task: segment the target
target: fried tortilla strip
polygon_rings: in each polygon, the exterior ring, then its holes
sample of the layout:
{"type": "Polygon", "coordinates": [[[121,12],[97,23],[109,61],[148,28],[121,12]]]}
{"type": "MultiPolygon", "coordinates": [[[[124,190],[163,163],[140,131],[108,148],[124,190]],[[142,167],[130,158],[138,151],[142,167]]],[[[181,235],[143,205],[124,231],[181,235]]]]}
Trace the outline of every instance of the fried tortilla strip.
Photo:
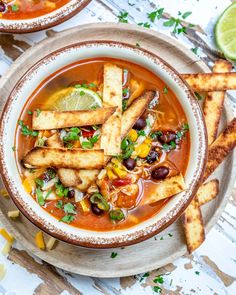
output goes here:
{"type": "Polygon", "coordinates": [[[98,175],[100,171],[101,170],[97,170],[93,169],[94,170],[82,170],[78,171],[79,176],[82,182],[82,183],[76,186],[77,188],[78,189],[83,192],[86,192],[89,187],[93,184],[94,184],[98,175]]]}
{"type": "Polygon", "coordinates": [[[116,109],[115,105],[114,107],[99,108],[95,110],[88,110],[66,111],[44,111],[38,112],[34,111],[33,115],[32,124],[32,128],[35,130],[45,130],[65,128],[70,127],[87,126],[103,124],[108,118],[112,116],[116,109]]]}
{"type": "Polygon", "coordinates": [[[147,90],[149,91],[145,91],[141,97],[137,98],[123,114],[122,117],[121,137],[123,138],[125,137],[136,122],[145,111],[147,108],[150,102],[154,99],[155,95],[155,91],[147,90]]]}
{"type": "MultiPolygon", "coordinates": [[[[210,147],[208,154],[208,159],[203,179],[203,182],[209,177],[225,158],[228,154],[236,145],[236,118],[234,118],[229,124],[226,128],[221,134],[213,143],[210,147]]],[[[204,229],[202,217],[200,208],[197,207],[198,203],[198,199],[195,197],[186,210],[184,214],[184,226],[187,243],[188,249],[190,253],[200,246],[204,239],[204,229]],[[192,219],[192,222],[197,224],[191,224],[186,223],[187,218],[189,221],[192,215],[198,216],[199,220],[192,219]],[[195,236],[190,232],[192,228],[196,228],[195,236]]]]}
{"type": "MultiPolygon", "coordinates": [[[[74,186],[81,184],[82,182],[79,175],[79,171],[74,169],[62,168],[60,168],[57,170],[58,176],[63,185],[67,187],[74,186]]],[[[59,148],[63,147],[63,144],[58,132],[57,132],[47,139],[46,143],[48,147],[59,148]]]]}
{"type": "Polygon", "coordinates": [[[167,178],[161,182],[156,185],[154,190],[148,195],[149,196],[142,201],[141,200],[141,205],[150,204],[154,203],[163,199],[169,198],[185,190],[186,186],[182,174],[179,174],[174,176],[167,178]]]}
{"type": "Polygon", "coordinates": [[[198,200],[199,206],[201,206],[205,204],[213,199],[218,195],[219,191],[219,181],[216,179],[214,179],[204,184],[199,188],[196,196],[198,200]]]}
{"type": "Polygon", "coordinates": [[[208,154],[208,159],[203,179],[203,182],[210,176],[226,157],[229,153],[232,149],[233,150],[236,145],[236,118],[234,118],[228,125],[225,129],[212,144],[209,149],[208,154]]]}
{"type": "Polygon", "coordinates": [[[209,73],[187,74],[183,74],[182,76],[193,90],[196,91],[202,92],[217,91],[223,91],[236,89],[236,72],[231,72],[233,73],[209,73]]]}
{"type": "Polygon", "coordinates": [[[205,235],[203,221],[200,208],[199,207],[198,199],[194,198],[189,205],[185,211],[184,216],[184,221],[183,219],[184,224],[184,228],[187,244],[188,251],[191,253],[200,246],[205,239],[205,235]]]}
{"type": "Polygon", "coordinates": [[[104,150],[89,150],[75,149],[71,150],[63,148],[38,147],[35,147],[22,159],[23,163],[27,165],[27,164],[31,165],[35,167],[50,167],[61,168],[82,169],[100,169],[104,167],[104,150]]]}
{"type": "Polygon", "coordinates": [[[104,105],[108,106],[117,107],[115,113],[111,116],[108,119],[103,125],[102,127],[101,144],[101,148],[104,149],[104,155],[116,155],[120,153],[121,137],[121,127],[122,105],[122,81],[123,73],[122,69],[112,64],[104,64],[104,76],[103,97],[103,101],[104,105]]]}
{"type": "MultiPolygon", "coordinates": [[[[223,107],[225,95],[225,91],[218,91],[216,92],[208,92],[206,98],[205,98],[203,110],[206,123],[207,130],[208,136],[208,145],[211,145],[212,143],[216,138],[219,124],[223,107]]],[[[232,69],[232,65],[230,62],[220,59],[222,60],[216,60],[215,64],[213,68],[213,72],[217,73],[223,73],[230,72],[232,69]]]]}

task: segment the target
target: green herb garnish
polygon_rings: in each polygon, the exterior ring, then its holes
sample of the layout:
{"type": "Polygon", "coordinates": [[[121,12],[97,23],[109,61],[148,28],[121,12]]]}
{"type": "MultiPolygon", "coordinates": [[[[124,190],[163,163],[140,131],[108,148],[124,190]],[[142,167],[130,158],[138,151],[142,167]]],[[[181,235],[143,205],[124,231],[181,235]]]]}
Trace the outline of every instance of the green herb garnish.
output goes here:
{"type": "Polygon", "coordinates": [[[198,55],[198,49],[200,48],[196,47],[195,48],[191,48],[191,50],[194,54],[198,55]]]}
{"type": "Polygon", "coordinates": [[[149,18],[151,22],[154,22],[157,18],[158,20],[162,18],[164,12],[164,8],[161,8],[157,10],[150,13],[148,13],[147,18],[148,16],[148,20],[149,18]]]}
{"type": "Polygon", "coordinates": [[[21,132],[24,136],[28,136],[37,137],[38,135],[38,131],[34,131],[29,129],[29,127],[24,124],[22,120],[19,120],[18,123],[19,124],[21,128],[21,132]]]}
{"type": "Polygon", "coordinates": [[[164,94],[168,94],[168,89],[165,85],[163,92],[164,94]]]}
{"type": "Polygon", "coordinates": [[[200,272],[199,271],[195,271],[196,276],[197,275],[200,275],[200,272]]]}
{"type": "Polygon", "coordinates": [[[138,25],[146,28],[150,28],[151,26],[151,24],[147,22],[143,23],[143,22],[139,23],[138,24],[138,25]]]}
{"type": "Polygon", "coordinates": [[[85,94],[85,92],[84,91],[80,91],[79,95],[80,93],[80,96],[84,96],[85,94]]]}
{"type": "Polygon", "coordinates": [[[193,13],[189,11],[187,12],[185,12],[182,16],[183,19],[185,19],[193,13]]]}
{"type": "Polygon", "coordinates": [[[65,142],[79,140],[79,135],[81,131],[80,129],[76,127],[72,127],[67,135],[63,137],[63,141],[65,142]]]}
{"type": "Polygon", "coordinates": [[[92,149],[93,147],[93,143],[92,143],[89,141],[84,141],[84,143],[83,141],[81,145],[83,149],[92,149]]]}
{"type": "Polygon", "coordinates": [[[137,132],[138,136],[146,136],[146,134],[144,130],[138,130],[137,132]]]}
{"type": "Polygon", "coordinates": [[[56,204],[55,206],[60,209],[62,209],[63,205],[63,201],[61,200],[59,200],[56,204]]]}
{"type": "Polygon", "coordinates": [[[11,8],[13,12],[17,12],[19,10],[19,6],[17,4],[13,4],[11,7],[11,8]]]}
{"type": "Polygon", "coordinates": [[[153,291],[157,293],[161,293],[162,291],[162,289],[158,286],[154,286],[153,289],[153,291]]]}
{"type": "Polygon", "coordinates": [[[56,177],[56,173],[54,169],[50,168],[49,168],[46,173],[50,176],[51,180],[52,179],[56,177]]]}
{"type": "Polygon", "coordinates": [[[145,278],[149,277],[151,275],[147,272],[143,274],[139,281],[140,282],[142,282],[144,279],[145,278]]]}
{"type": "Polygon", "coordinates": [[[122,11],[124,12],[121,11],[118,16],[118,19],[120,23],[128,23],[128,22],[127,18],[129,14],[128,13],[127,11],[122,11]]]}
{"type": "Polygon", "coordinates": [[[44,183],[42,179],[38,178],[36,178],[35,181],[36,185],[41,188],[43,187],[44,183]]]}
{"type": "Polygon", "coordinates": [[[63,208],[64,212],[70,214],[77,214],[77,212],[75,210],[75,206],[71,203],[66,203],[63,208]]]}
{"type": "Polygon", "coordinates": [[[129,93],[129,88],[124,88],[122,92],[124,97],[125,96],[129,93]]]}
{"type": "Polygon", "coordinates": [[[56,190],[57,191],[55,191],[58,196],[61,197],[67,197],[69,191],[70,190],[62,185],[64,184],[62,184],[59,182],[55,184],[56,190]]]}
{"type": "Polygon", "coordinates": [[[16,147],[14,145],[12,148],[12,151],[16,151],[16,147]]]}
{"type": "Polygon", "coordinates": [[[162,276],[160,275],[156,277],[153,281],[154,283],[158,283],[163,284],[164,282],[164,280],[162,276]]]}
{"type": "Polygon", "coordinates": [[[194,93],[196,96],[198,100],[202,100],[203,98],[198,92],[194,92],[194,93]]]}
{"type": "Polygon", "coordinates": [[[30,115],[32,115],[34,113],[30,110],[29,110],[26,112],[30,115]]]}
{"type": "Polygon", "coordinates": [[[70,223],[74,220],[75,216],[73,215],[66,215],[59,220],[61,222],[70,223]]]}
{"type": "Polygon", "coordinates": [[[163,134],[161,131],[158,131],[150,134],[151,139],[156,139],[163,134]]]}
{"type": "Polygon", "coordinates": [[[43,194],[40,188],[36,188],[36,191],[37,201],[41,207],[42,206],[45,204],[45,198],[44,200],[43,194]]]}
{"type": "Polygon", "coordinates": [[[122,112],[124,112],[127,108],[127,100],[123,100],[122,103],[122,112]]]}
{"type": "Polygon", "coordinates": [[[116,258],[118,254],[119,253],[113,252],[112,252],[110,257],[112,258],[116,258]]]}

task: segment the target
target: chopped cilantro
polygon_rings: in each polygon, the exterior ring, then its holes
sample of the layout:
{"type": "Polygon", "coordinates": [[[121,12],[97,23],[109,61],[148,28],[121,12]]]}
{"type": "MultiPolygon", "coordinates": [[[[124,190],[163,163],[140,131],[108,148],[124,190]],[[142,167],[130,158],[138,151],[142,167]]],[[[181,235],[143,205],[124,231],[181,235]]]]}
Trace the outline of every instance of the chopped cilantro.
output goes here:
{"type": "Polygon", "coordinates": [[[44,199],[43,194],[40,188],[36,188],[36,193],[37,201],[41,207],[42,206],[45,204],[45,200],[44,199]]]}
{"type": "Polygon", "coordinates": [[[56,174],[55,170],[51,168],[49,168],[46,173],[50,176],[51,179],[55,178],[56,174]]]}
{"type": "Polygon", "coordinates": [[[139,282],[142,282],[144,279],[145,278],[149,277],[151,275],[147,272],[143,274],[140,279],[139,282]]]}
{"type": "Polygon", "coordinates": [[[153,289],[153,291],[157,293],[161,293],[162,291],[162,289],[158,286],[154,286],[153,289]]]}
{"type": "Polygon", "coordinates": [[[164,280],[162,276],[160,275],[156,277],[153,281],[154,283],[158,283],[163,284],[164,282],[164,280]]]}
{"type": "Polygon", "coordinates": [[[13,4],[11,7],[11,8],[13,12],[17,12],[19,10],[19,6],[17,4],[13,4]]]}
{"type": "Polygon", "coordinates": [[[202,100],[203,98],[198,92],[194,92],[194,93],[198,100],[202,100]]]}
{"type": "Polygon", "coordinates": [[[185,12],[182,16],[183,19],[185,19],[193,13],[189,11],[187,12],[185,12]]]}
{"type": "Polygon", "coordinates": [[[124,97],[125,96],[129,93],[129,88],[124,88],[122,92],[124,97]]]}
{"type": "Polygon", "coordinates": [[[118,16],[118,19],[120,23],[128,23],[128,22],[127,18],[129,14],[128,13],[127,11],[122,11],[124,12],[121,11],[118,16]]]}
{"type": "Polygon", "coordinates": [[[24,136],[28,136],[37,137],[38,135],[38,131],[34,131],[29,129],[29,127],[24,124],[22,120],[19,120],[18,123],[19,124],[21,128],[21,132],[24,136]]]}
{"type": "Polygon", "coordinates": [[[147,22],[143,23],[143,22],[139,23],[138,24],[138,25],[146,28],[150,28],[151,24],[147,22]]]}
{"type": "Polygon", "coordinates": [[[80,129],[76,127],[72,127],[67,135],[63,137],[63,141],[65,142],[79,140],[79,135],[81,131],[80,129]]]}
{"type": "Polygon", "coordinates": [[[141,130],[137,131],[138,136],[146,136],[146,134],[144,130],[141,130]]]}
{"type": "Polygon", "coordinates": [[[32,115],[34,113],[30,110],[29,110],[26,112],[30,115],[32,115]]]}
{"type": "Polygon", "coordinates": [[[63,201],[61,200],[59,200],[56,204],[55,206],[60,209],[62,209],[63,205],[63,201]]]}
{"type": "Polygon", "coordinates": [[[148,20],[149,18],[151,22],[154,22],[157,18],[158,20],[161,19],[162,16],[164,11],[164,8],[161,8],[157,10],[150,13],[148,13],[147,18],[148,16],[148,20]]]}
{"type": "Polygon", "coordinates": [[[163,92],[165,93],[163,94],[168,94],[168,89],[165,85],[163,92]]]}
{"type": "Polygon", "coordinates": [[[163,236],[162,238],[161,236],[160,240],[164,240],[163,236]]]}
{"type": "Polygon", "coordinates": [[[186,31],[186,27],[185,27],[181,24],[181,20],[178,18],[171,17],[169,20],[164,22],[163,25],[166,27],[173,27],[173,29],[172,33],[176,34],[176,33],[178,34],[187,32],[186,31]]]}
{"type": "Polygon", "coordinates": [[[66,215],[59,220],[59,221],[67,223],[70,223],[74,220],[75,216],[73,215],[66,215]]]}
{"type": "Polygon", "coordinates": [[[64,187],[63,184],[62,184],[59,182],[55,184],[56,190],[56,194],[60,197],[67,197],[69,190],[69,189],[64,187]]]}
{"type": "Polygon", "coordinates": [[[183,130],[188,131],[189,129],[189,125],[186,123],[184,123],[183,126],[183,130]]]}
{"type": "Polygon", "coordinates": [[[43,187],[44,183],[42,179],[38,178],[36,178],[35,181],[36,185],[41,188],[43,187]]]}
{"type": "Polygon", "coordinates": [[[94,83],[90,83],[88,86],[92,88],[96,88],[98,86],[94,83]]]}
{"type": "Polygon", "coordinates": [[[90,142],[93,144],[97,142],[99,138],[100,135],[98,135],[100,134],[96,135],[91,138],[90,137],[90,142]]]}
{"type": "Polygon", "coordinates": [[[169,237],[172,237],[173,235],[174,234],[168,233],[169,237]]]}
{"type": "Polygon", "coordinates": [[[52,192],[51,188],[47,193],[45,197],[45,201],[47,199],[52,192]]]}
{"type": "Polygon", "coordinates": [[[77,212],[75,210],[75,206],[71,203],[66,203],[63,208],[65,213],[72,214],[77,214],[77,212]]]}
{"type": "Polygon", "coordinates": [[[150,134],[151,139],[156,139],[163,134],[161,131],[158,131],[150,134]]]}
{"type": "Polygon", "coordinates": [[[122,103],[122,111],[124,112],[127,108],[127,100],[123,100],[122,103]]]}
{"type": "Polygon", "coordinates": [[[12,151],[16,151],[16,147],[14,145],[12,148],[12,151]]]}
{"type": "Polygon", "coordinates": [[[110,257],[112,258],[116,258],[118,255],[118,253],[114,252],[112,252],[110,257]]]}
{"type": "Polygon", "coordinates": [[[197,275],[200,275],[200,272],[199,271],[195,271],[196,276],[197,275]]]}
{"type": "Polygon", "coordinates": [[[83,141],[81,145],[83,149],[92,149],[93,147],[93,143],[89,141],[84,141],[84,143],[83,141]]]}
{"type": "Polygon", "coordinates": [[[138,43],[136,43],[135,46],[140,47],[140,44],[138,43]]]}
{"type": "Polygon", "coordinates": [[[79,95],[80,93],[80,96],[84,96],[85,94],[85,92],[84,91],[80,91],[79,95]]]}
{"type": "Polygon", "coordinates": [[[195,48],[191,48],[191,50],[194,54],[198,55],[198,49],[200,48],[196,47],[195,48]]]}

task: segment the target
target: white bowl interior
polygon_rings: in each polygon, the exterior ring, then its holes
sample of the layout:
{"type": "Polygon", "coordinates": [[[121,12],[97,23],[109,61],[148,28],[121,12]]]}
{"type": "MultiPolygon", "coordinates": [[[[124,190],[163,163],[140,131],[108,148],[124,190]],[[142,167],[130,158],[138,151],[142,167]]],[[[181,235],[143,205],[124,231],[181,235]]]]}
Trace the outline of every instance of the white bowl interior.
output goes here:
{"type": "Polygon", "coordinates": [[[48,229],[59,228],[72,237],[91,237],[110,238],[130,234],[148,227],[161,220],[172,211],[174,214],[179,202],[184,195],[187,201],[191,193],[191,187],[193,179],[200,176],[200,171],[196,171],[196,165],[199,161],[199,150],[205,149],[204,142],[199,140],[198,135],[200,131],[204,135],[203,127],[199,127],[199,123],[197,118],[201,117],[200,111],[193,117],[193,107],[187,97],[186,90],[178,84],[171,73],[165,70],[165,66],[156,62],[147,55],[143,54],[139,49],[132,49],[127,47],[113,46],[105,44],[96,44],[88,46],[84,45],[67,48],[48,57],[40,65],[35,67],[28,72],[27,77],[18,85],[17,90],[13,91],[11,96],[13,100],[4,117],[3,146],[5,165],[10,182],[17,188],[19,195],[14,197],[23,200],[32,211],[39,217],[46,221],[48,229]],[[66,66],[79,60],[87,59],[95,57],[110,57],[128,60],[149,69],[163,80],[165,81],[166,85],[174,91],[184,110],[189,124],[191,141],[190,159],[185,177],[186,183],[190,188],[185,192],[179,194],[172,198],[164,208],[155,216],[133,227],[128,229],[109,232],[97,232],[79,229],[58,221],[42,209],[24,190],[21,184],[21,179],[19,175],[15,158],[12,153],[12,146],[14,146],[14,134],[21,111],[30,95],[41,82],[52,73],[66,66]]]}

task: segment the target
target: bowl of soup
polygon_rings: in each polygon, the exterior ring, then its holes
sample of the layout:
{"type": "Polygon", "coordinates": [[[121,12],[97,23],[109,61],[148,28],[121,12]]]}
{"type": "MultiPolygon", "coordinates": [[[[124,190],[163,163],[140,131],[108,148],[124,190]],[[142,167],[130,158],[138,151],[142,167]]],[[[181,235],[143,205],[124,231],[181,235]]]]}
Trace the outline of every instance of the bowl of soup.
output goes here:
{"type": "Polygon", "coordinates": [[[64,48],[52,53],[38,62],[21,77],[8,99],[2,115],[0,136],[1,172],[7,190],[20,211],[37,226],[54,237],[75,245],[96,248],[104,248],[128,245],[142,241],[158,233],[177,219],[183,212],[195,194],[200,184],[206,160],[207,147],[205,126],[201,110],[193,93],[175,70],[164,61],[152,53],[138,47],[114,42],[97,41],[78,44],[64,48]]]}
{"type": "Polygon", "coordinates": [[[57,25],[70,18],[77,13],[92,0],[10,0],[0,0],[0,32],[20,33],[24,33],[42,30],[57,25]]]}

